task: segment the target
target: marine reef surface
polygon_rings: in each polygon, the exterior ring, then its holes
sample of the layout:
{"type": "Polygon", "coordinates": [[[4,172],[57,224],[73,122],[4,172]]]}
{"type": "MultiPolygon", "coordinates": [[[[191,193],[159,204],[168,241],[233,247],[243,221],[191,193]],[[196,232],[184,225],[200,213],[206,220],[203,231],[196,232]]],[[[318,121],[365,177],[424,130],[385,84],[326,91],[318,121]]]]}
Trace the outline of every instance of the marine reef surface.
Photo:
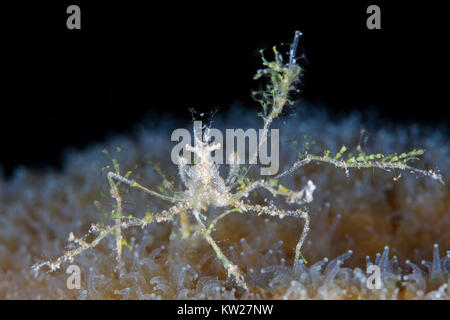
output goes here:
{"type": "MultiPolygon", "coordinates": [[[[162,184],[162,179],[153,168],[158,165],[179,191],[183,190],[177,175],[177,168],[170,160],[170,152],[175,143],[169,141],[172,130],[179,127],[192,129],[192,125],[164,117],[149,119],[127,136],[114,137],[105,143],[94,145],[83,151],[68,151],[63,171],[34,171],[19,168],[10,180],[0,179],[0,299],[449,299],[450,241],[450,186],[404,172],[398,181],[392,180],[400,174],[374,170],[351,170],[348,178],[343,170],[324,164],[311,164],[282,179],[283,185],[299,190],[310,179],[317,187],[309,211],[312,215],[311,228],[302,253],[308,261],[292,270],[294,249],[303,225],[300,219],[289,217],[282,219],[238,213],[232,214],[220,221],[212,235],[227,256],[240,267],[251,290],[245,293],[227,280],[225,271],[209,245],[196,233],[187,238],[180,238],[179,222],[149,225],[145,228],[131,228],[123,231],[129,246],[123,250],[124,272],[120,275],[115,271],[114,240],[110,237],[95,248],[75,258],[74,263],[81,268],[81,289],[69,290],[66,286],[68,262],[55,272],[42,271],[35,276],[30,267],[38,261],[56,258],[64,252],[70,232],[78,236],[85,234],[93,223],[113,224],[109,216],[114,202],[110,197],[104,167],[109,164],[108,158],[99,151],[107,148],[117,159],[123,173],[132,169],[132,177],[143,185],[156,189],[162,184]],[[368,289],[366,269],[371,264],[379,265],[383,287],[377,290],[368,289]],[[123,150],[115,153],[117,145],[123,150]]],[[[402,152],[417,148],[427,149],[423,159],[412,164],[423,169],[440,169],[445,181],[449,177],[450,157],[448,134],[441,129],[416,125],[396,125],[382,120],[375,115],[350,114],[332,117],[321,107],[304,105],[295,107],[295,113],[274,124],[280,128],[280,161],[282,170],[295,161],[305,135],[309,141],[316,140],[310,147],[311,152],[330,149],[333,155],[344,144],[350,149],[359,143],[361,124],[369,131],[369,140],[365,147],[368,152],[402,152]]],[[[131,189],[125,196],[125,213],[141,217],[148,211],[156,212],[168,207],[168,203],[131,189]]],[[[261,124],[252,112],[236,106],[231,113],[214,117],[213,128],[260,128],[261,124]]],[[[273,198],[267,192],[262,191],[248,199],[254,203],[263,203],[265,197],[281,208],[288,207],[283,199],[273,198]]]]}

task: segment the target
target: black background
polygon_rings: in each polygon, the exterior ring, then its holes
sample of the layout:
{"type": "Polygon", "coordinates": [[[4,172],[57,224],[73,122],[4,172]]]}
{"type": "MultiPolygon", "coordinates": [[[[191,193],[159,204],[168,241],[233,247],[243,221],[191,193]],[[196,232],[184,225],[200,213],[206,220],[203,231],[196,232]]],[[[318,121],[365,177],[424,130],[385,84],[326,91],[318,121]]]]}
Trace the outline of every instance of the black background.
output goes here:
{"type": "Polygon", "coordinates": [[[88,301],[65,301],[61,300],[39,301],[0,301],[1,310],[10,310],[18,315],[28,315],[30,308],[41,314],[51,311],[55,314],[63,314],[70,310],[71,315],[82,318],[89,314],[96,318],[104,318],[108,316],[126,318],[151,312],[164,315],[164,319],[202,319],[197,315],[178,315],[177,313],[180,307],[208,307],[219,312],[212,311],[207,319],[234,319],[238,317],[248,319],[292,319],[292,315],[302,314],[300,315],[315,314],[326,317],[337,314],[345,314],[350,319],[359,319],[370,313],[383,315],[388,309],[390,315],[395,318],[412,318],[423,310],[432,309],[438,314],[444,314],[448,309],[449,301],[412,300],[399,302],[395,301],[369,300],[352,301],[326,300],[310,300],[300,301],[268,300],[250,301],[243,303],[239,301],[200,300],[196,301],[186,300],[136,301],[129,300],[125,301],[106,300],[88,301]],[[222,305],[244,305],[273,305],[272,315],[255,315],[251,314],[239,315],[221,314],[222,305]]]}
{"type": "Polygon", "coordinates": [[[317,1],[227,2],[85,1],[61,1],[17,2],[13,5],[2,5],[2,89],[0,135],[1,139],[0,164],[8,176],[19,164],[40,168],[61,166],[61,151],[68,147],[82,148],[91,142],[100,141],[112,134],[126,132],[147,115],[167,113],[190,120],[189,107],[204,112],[220,106],[219,112],[225,113],[234,101],[240,101],[250,108],[258,108],[250,96],[250,91],[258,88],[252,77],[260,64],[259,49],[290,42],[296,29],[303,31],[301,42],[305,70],[302,87],[302,100],[323,103],[334,113],[344,113],[354,109],[376,108],[382,116],[397,122],[419,122],[429,125],[448,124],[449,116],[447,97],[448,72],[445,48],[448,38],[444,2],[376,1],[317,1]],[[381,30],[367,30],[366,25],[366,7],[374,3],[381,7],[381,30]],[[72,3],[81,7],[81,30],[67,30],[66,25],[66,9],[72,3]]]}

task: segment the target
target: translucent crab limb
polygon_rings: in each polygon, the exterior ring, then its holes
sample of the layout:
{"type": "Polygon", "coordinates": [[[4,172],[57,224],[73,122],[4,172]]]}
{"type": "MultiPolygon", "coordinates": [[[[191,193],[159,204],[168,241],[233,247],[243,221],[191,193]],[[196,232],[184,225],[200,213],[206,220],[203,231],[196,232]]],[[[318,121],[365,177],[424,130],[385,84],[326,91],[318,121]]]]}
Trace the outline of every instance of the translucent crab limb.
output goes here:
{"type": "Polygon", "coordinates": [[[238,267],[230,261],[228,259],[221,250],[213,239],[203,223],[199,214],[198,210],[194,209],[193,214],[201,230],[201,234],[214,250],[218,258],[222,263],[224,267],[227,272],[227,277],[233,277],[237,284],[241,287],[247,291],[249,290],[244,278],[238,267]]]}
{"type": "Polygon", "coordinates": [[[311,161],[309,158],[305,158],[305,159],[300,160],[293,164],[290,168],[276,176],[276,180],[277,179],[281,178],[293,172],[297,169],[307,164],[311,161]]]}
{"type": "Polygon", "coordinates": [[[116,173],[112,172],[108,172],[107,177],[110,185],[110,189],[111,195],[116,201],[116,208],[113,212],[113,216],[115,223],[118,227],[114,229],[116,240],[116,258],[119,268],[120,268],[122,264],[121,260],[122,252],[122,241],[123,243],[122,231],[120,227],[122,220],[122,201],[117,184],[116,185],[115,180],[119,182],[124,183],[130,186],[130,187],[134,187],[154,196],[158,197],[165,200],[173,202],[178,201],[174,198],[170,197],[152,191],[147,188],[142,186],[135,181],[134,180],[130,180],[116,173]]]}
{"type": "Polygon", "coordinates": [[[300,160],[295,163],[288,169],[282,173],[277,176],[278,179],[289,174],[293,172],[297,169],[313,161],[323,162],[326,163],[331,164],[338,168],[343,168],[348,176],[348,168],[355,168],[359,169],[366,168],[376,168],[388,171],[392,169],[405,170],[409,172],[426,176],[438,181],[442,184],[444,184],[442,175],[435,172],[431,170],[424,170],[412,167],[406,164],[399,162],[368,161],[359,161],[351,162],[340,160],[336,160],[331,158],[308,154],[304,159],[300,160]]]}
{"type": "Polygon", "coordinates": [[[111,226],[102,227],[98,225],[92,225],[88,233],[82,238],[77,238],[71,233],[69,237],[69,241],[78,244],[77,248],[68,251],[63,255],[52,261],[48,261],[36,263],[32,268],[36,273],[44,266],[48,266],[51,272],[59,269],[62,263],[67,261],[71,261],[77,256],[89,249],[93,249],[95,247],[109,234],[116,233],[122,229],[126,229],[132,227],[139,226],[143,228],[147,225],[153,222],[168,222],[172,220],[174,215],[177,214],[186,209],[186,205],[182,203],[178,203],[170,208],[159,213],[155,214],[149,214],[143,218],[129,217],[121,219],[120,223],[116,223],[111,226]],[[93,233],[98,233],[95,239],[89,243],[82,239],[93,233]]]}
{"type": "Polygon", "coordinates": [[[300,212],[302,213],[299,213],[301,218],[303,218],[305,222],[304,225],[302,233],[298,242],[297,243],[295,251],[295,257],[293,270],[297,270],[297,269],[299,262],[300,256],[305,263],[308,262],[304,258],[301,253],[301,249],[308,233],[310,229],[310,219],[309,214],[305,212],[300,212]]]}
{"type": "Polygon", "coordinates": [[[235,212],[242,212],[242,210],[238,208],[234,208],[226,211],[216,217],[209,225],[207,232],[210,234],[216,225],[219,220],[220,220],[229,214],[235,212]]]}
{"type": "Polygon", "coordinates": [[[295,58],[298,46],[299,39],[302,34],[302,32],[300,31],[296,31],[295,34],[295,36],[292,44],[291,44],[289,60],[289,65],[295,65],[296,63],[296,58],[295,58]]]}
{"type": "Polygon", "coordinates": [[[152,163],[151,161],[150,165],[155,172],[163,179],[163,185],[166,190],[168,190],[173,193],[175,192],[172,181],[170,181],[161,169],[159,165],[160,164],[152,163]]]}
{"type": "Polygon", "coordinates": [[[230,162],[228,175],[225,181],[225,184],[229,186],[233,184],[234,184],[235,181],[239,173],[240,166],[239,161],[240,160],[239,156],[237,152],[235,152],[230,154],[228,160],[228,164],[230,162]]]}
{"type": "Polygon", "coordinates": [[[309,203],[313,200],[312,195],[316,187],[310,179],[304,188],[299,191],[295,191],[284,188],[286,190],[280,189],[276,189],[271,186],[269,182],[263,180],[259,180],[254,182],[247,187],[243,190],[239,192],[235,195],[234,199],[238,200],[242,198],[247,196],[250,192],[258,188],[263,188],[267,190],[274,196],[280,195],[286,197],[287,202],[290,203],[302,204],[309,203]]]}
{"type": "Polygon", "coordinates": [[[267,190],[273,194],[274,196],[278,194],[278,191],[270,186],[266,181],[262,180],[259,180],[254,182],[248,186],[243,190],[235,194],[233,198],[237,200],[241,199],[242,197],[246,197],[249,193],[258,188],[263,188],[267,190]]]}
{"type": "Polygon", "coordinates": [[[124,183],[130,186],[130,187],[134,187],[154,196],[158,197],[164,200],[175,202],[177,201],[177,199],[163,195],[162,195],[142,186],[134,180],[130,180],[116,173],[112,172],[108,172],[107,177],[110,185],[110,189],[111,195],[116,201],[116,208],[113,212],[113,216],[116,226],[120,226],[114,230],[116,239],[116,259],[120,268],[122,264],[121,260],[122,252],[122,241],[123,243],[122,231],[120,227],[122,220],[122,199],[120,195],[118,186],[115,182],[115,180],[119,182],[124,183]]]}
{"type": "Polygon", "coordinates": [[[305,221],[304,225],[303,230],[300,237],[295,249],[295,253],[294,270],[296,270],[300,258],[306,261],[301,254],[301,249],[308,233],[310,229],[309,227],[310,223],[310,218],[308,212],[299,209],[295,210],[285,210],[279,209],[274,206],[268,206],[254,205],[246,204],[241,201],[239,201],[234,204],[244,211],[250,211],[257,212],[259,215],[264,214],[273,216],[277,216],[280,218],[287,216],[292,216],[301,218],[305,221]]]}
{"type": "MultiPolygon", "coordinates": [[[[267,61],[262,54],[263,64],[266,68],[259,70],[254,78],[255,80],[264,76],[270,79],[264,91],[254,93],[261,98],[257,100],[263,105],[263,118],[264,122],[263,129],[265,129],[259,143],[258,150],[266,142],[267,136],[267,130],[270,126],[273,120],[279,116],[286,104],[292,104],[293,102],[289,97],[292,92],[296,90],[295,86],[299,81],[302,68],[297,64],[296,57],[299,39],[301,35],[301,31],[296,31],[293,41],[290,48],[289,57],[289,62],[284,63],[282,56],[274,46],[273,49],[275,56],[275,61],[271,62],[267,61]],[[269,113],[268,106],[271,106],[269,113]]],[[[251,160],[252,164],[258,155],[255,153],[249,157],[251,160]]]]}
{"type": "Polygon", "coordinates": [[[116,258],[119,268],[121,267],[122,263],[121,264],[122,242],[122,231],[120,226],[122,214],[122,199],[119,193],[119,189],[114,181],[115,176],[123,178],[121,176],[110,171],[107,176],[110,186],[110,191],[111,195],[116,201],[116,209],[112,211],[116,227],[114,231],[116,239],[116,258]]]}
{"type": "Polygon", "coordinates": [[[100,228],[97,226],[92,226],[88,234],[92,233],[93,229],[100,233],[90,244],[82,240],[74,238],[72,232],[69,237],[69,241],[75,242],[80,246],[72,250],[67,251],[64,255],[59,257],[53,261],[40,262],[33,265],[32,268],[36,276],[42,266],[48,266],[51,272],[52,272],[60,268],[61,264],[66,261],[72,261],[74,257],[80,254],[86,250],[93,248],[98,245],[99,242],[109,234],[121,226],[116,225],[112,226],[109,226],[105,228],[100,228]]]}
{"type": "Polygon", "coordinates": [[[151,195],[161,199],[164,200],[174,203],[182,200],[176,198],[164,195],[161,194],[151,190],[141,185],[137,182],[135,180],[131,180],[113,172],[109,172],[108,175],[107,175],[111,185],[111,181],[116,180],[120,182],[124,183],[130,186],[130,187],[139,189],[151,195]]]}

